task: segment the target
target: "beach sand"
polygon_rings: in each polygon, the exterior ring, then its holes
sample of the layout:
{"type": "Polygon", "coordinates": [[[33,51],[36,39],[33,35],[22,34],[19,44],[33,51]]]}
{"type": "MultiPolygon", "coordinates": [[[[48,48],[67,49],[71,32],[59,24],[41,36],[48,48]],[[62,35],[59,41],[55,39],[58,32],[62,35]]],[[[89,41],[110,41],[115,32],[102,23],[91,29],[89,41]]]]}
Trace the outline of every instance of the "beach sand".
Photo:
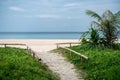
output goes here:
{"type": "MultiPolygon", "coordinates": [[[[16,44],[16,43],[19,44],[25,44],[32,48],[33,50],[41,52],[45,51],[49,51],[56,48],[57,47],[56,43],[64,43],[75,42],[79,42],[79,40],[75,39],[0,39],[0,44],[5,43],[6,43],[10,44],[8,43],[13,44],[11,43],[16,44]]],[[[24,48],[24,46],[16,46],[14,47],[19,47],[24,48]]],[[[68,45],[60,45],[63,46],[70,46],[68,45]]]]}
{"type": "Polygon", "coordinates": [[[21,43],[29,45],[41,45],[50,44],[48,45],[53,44],[65,42],[78,42],[80,40],[74,39],[0,39],[0,43],[21,43]]]}

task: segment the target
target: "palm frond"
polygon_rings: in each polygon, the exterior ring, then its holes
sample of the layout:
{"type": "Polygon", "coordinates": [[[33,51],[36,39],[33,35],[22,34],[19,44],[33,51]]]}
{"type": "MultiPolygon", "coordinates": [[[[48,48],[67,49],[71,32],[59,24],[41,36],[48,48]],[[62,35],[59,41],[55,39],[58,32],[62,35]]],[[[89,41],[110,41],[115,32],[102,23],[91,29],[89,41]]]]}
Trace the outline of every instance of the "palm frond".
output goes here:
{"type": "Polygon", "coordinates": [[[116,17],[120,17],[120,12],[119,10],[116,14],[115,12],[115,15],[116,17]]]}
{"type": "Polygon", "coordinates": [[[119,24],[120,22],[120,11],[118,11],[118,12],[114,14],[114,18],[115,16],[116,22],[117,20],[119,24]]]}
{"type": "Polygon", "coordinates": [[[119,11],[113,16],[115,16],[115,20],[114,21],[118,24],[120,25],[120,11],[119,11]]]}
{"type": "Polygon", "coordinates": [[[98,14],[93,11],[89,10],[88,11],[87,9],[86,14],[89,15],[94,18],[98,19],[99,22],[101,20],[101,18],[98,14]]]}
{"type": "Polygon", "coordinates": [[[101,26],[102,25],[98,22],[94,21],[91,22],[91,27],[93,27],[100,28],[101,26]]]}
{"type": "Polygon", "coordinates": [[[87,36],[89,33],[89,31],[85,31],[87,32],[83,32],[81,35],[80,39],[87,37],[87,36]]]}

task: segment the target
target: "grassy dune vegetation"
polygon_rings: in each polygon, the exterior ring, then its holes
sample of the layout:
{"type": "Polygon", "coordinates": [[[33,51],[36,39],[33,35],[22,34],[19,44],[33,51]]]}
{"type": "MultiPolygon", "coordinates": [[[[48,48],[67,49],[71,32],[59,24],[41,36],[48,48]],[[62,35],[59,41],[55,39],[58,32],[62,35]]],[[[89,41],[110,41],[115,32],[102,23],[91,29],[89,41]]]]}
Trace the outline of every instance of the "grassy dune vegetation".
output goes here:
{"type": "Polygon", "coordinates": [[[59,80],[58,76],[54,74],[43,64],[32,57],[30,55],[26,54],[26,50],[22,49],[14,48],[6,47],[8,48],[0,48],[0,80],[59,80]]]}
{"type": "MultiPolygon", "coordinates": [[[[81,64],[81,60],[79,56],[73,53],[72,52],[72,56],[70,56],[70,52],[66,50],[65,53],[65,55],[69,61],[70,61],[75,65],[78,70],[83,70],[85,73],[82,75],[84,76],[86,80],[120,80],[120,49],[113,49],[102,47],[87,48],[86,46],[82,45],[83,46],[79,45],[81,46],[74,46],[70,49],[72,49],[89,57],[89,59],[90,60],[84,61],[83,60],[81,64]]],[[[58,50],[61,51],[61,49],[58,50]]]]}

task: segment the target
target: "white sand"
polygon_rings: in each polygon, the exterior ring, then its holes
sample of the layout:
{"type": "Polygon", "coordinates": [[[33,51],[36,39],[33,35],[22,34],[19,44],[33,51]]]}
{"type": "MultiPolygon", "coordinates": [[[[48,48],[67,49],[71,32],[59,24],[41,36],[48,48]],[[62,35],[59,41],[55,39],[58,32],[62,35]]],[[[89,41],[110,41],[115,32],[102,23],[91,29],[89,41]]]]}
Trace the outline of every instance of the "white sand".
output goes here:
{"type": "MultiPolygon", "coordinates": [[[[61,79],[62,80],[79,80],[77,75],[78,75],[76,72],[76,68],[75,70],[74,65],[69,62],[64,58],[66,57],[64,57],[60,54],[55,53],[51,53],[47,52],[49,51],[56,48],[56,43],[72,42],[80,42],[77,40],[64,40],[60,39],[62,40],[58,39],[60,40],[56,39],[52,40],[40,39],[42,40],[38,39],[2,39],[1,38],[0,43],[20,43],[29,45],[29,48],[30,46],[32,50],[36,52],[36,55],[40,57],[45,64],[46,62],[46,66],[47,64],[49,68],[54,72],[55,72],[60,75],[61,79]]],[[[82,80],[81,78],[80,80],[82,80]]]]}
{"type": "MultiPolygon", "coordinates": [[[[27,44],[28,46],[35,50],[35,51],[43,52],[43,51],[49,51],[56,48],[57,46],[56,46],[56,43],[64,43],[64,42],[79,42],[79,40],[70,40],[70,39],[69,40],[65,40],[65,39],[0,39],[0,43],[22,43],[22,44],[27,44]]],[[[69,46],[69,45],[65,45],[65,46],[69,46]]],[[[18,46],[18,47],[22,47],[22,46],[18,46]]],[[[64,45],[63,45],[64,46],[64,45]]],[[[17,47],[17,46],[16,46],[17,47]]]]}
{"type": "Polygon", "coordinates": [[[78,40],[74,39],[73,40],[71,39],[66,40],[68,39],[0,39],[0,43],[21,43],[31,45],[43,45],[50,44],[48,45],[59,43],[63,42],[61,43],[68,42],[78,42],[78,40]]]}

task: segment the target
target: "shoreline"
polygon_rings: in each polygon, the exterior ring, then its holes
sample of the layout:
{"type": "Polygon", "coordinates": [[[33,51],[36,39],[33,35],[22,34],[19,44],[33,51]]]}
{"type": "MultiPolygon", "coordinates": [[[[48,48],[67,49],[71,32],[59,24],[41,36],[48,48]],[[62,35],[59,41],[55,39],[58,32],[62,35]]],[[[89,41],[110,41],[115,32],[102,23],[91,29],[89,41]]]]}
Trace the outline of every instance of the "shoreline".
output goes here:
{"type": "Polygon", "coordinates": [[[64,43],[71,42],[79,42],[79,40],[77,39],[0,39],[0,43],[20,43],[30,45],[43,45],[47,44],[45,45],[49,44],[47,45],[53,44],[51,45],[58,43],[62,43],[66,42],[64,43]]]}
{"type": "MultiPolygon", "coordinates": [[[[13,44],[11,43],[16,44],[16,43],[19,44],[25,44],[29,46],[32,50],[42,52],[46,52],[57,48],[56,42],[57,43],[64,43],[75,42],[79,42],[79,40],[77,39],[67,39],[69,40],[63,39],[0,39],[0,43],[4,43],[13,44]]],[[[14,45],[16,46],[11,45],[9,46],[21,48],[25,48],[26,47],[22,46],[16,45],[18,46],[14,45]]],[[[66,45],[60,45],[64,47],[69,46],[69,44],[68,44],[64,44],[66,45]]],[[[74,43],[73,45],[75,45],[74,43]]]]}
{"type": "Polygon", "coordinates": [[[5,39],[0,38],[0,40],[80,40],[78,39],[41,39],[43,38],[39,39],[31,39],[33,38],[29,39],[28,37],[28,39],[24,38],[26,39],[13,39],[15,38],[11,39],[7,39],[3,38],[5,39]]]}

